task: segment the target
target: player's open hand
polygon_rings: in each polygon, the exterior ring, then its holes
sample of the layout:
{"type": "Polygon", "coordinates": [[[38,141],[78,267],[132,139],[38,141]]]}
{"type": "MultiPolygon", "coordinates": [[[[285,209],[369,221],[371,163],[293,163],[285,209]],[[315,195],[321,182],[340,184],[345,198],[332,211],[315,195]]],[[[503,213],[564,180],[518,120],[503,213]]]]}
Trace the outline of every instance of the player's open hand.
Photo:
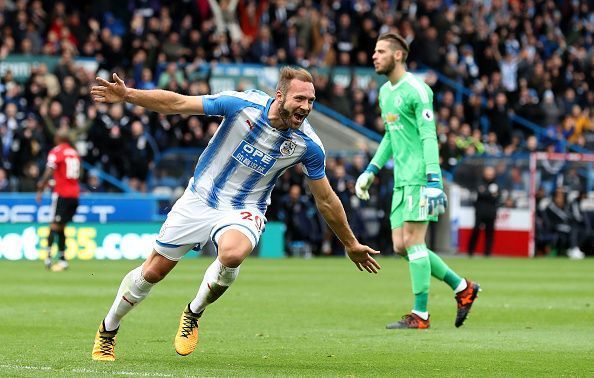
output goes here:
{"type": "Polygon", "coordinates": [[[115,73],[113,73],[113,78],[115,82],[111,83],[104,79],[99,77],[96,78],[98,85],[91,87],[91,94],[94,101],[102,103],[110,103],[123,102],[126,94],[127,88],[123,80],[115,73]]]}
{"type": "Polygon", "coordinates": [[[350,258],[360,271],[363,271],[364,269],[370,273],[378,273],[376,272],[382,268],[371,255],[379,254],[379,251],[374,250],[366,245],[357,244],[353,247],[345,249],[349,258],[350,258]]]}

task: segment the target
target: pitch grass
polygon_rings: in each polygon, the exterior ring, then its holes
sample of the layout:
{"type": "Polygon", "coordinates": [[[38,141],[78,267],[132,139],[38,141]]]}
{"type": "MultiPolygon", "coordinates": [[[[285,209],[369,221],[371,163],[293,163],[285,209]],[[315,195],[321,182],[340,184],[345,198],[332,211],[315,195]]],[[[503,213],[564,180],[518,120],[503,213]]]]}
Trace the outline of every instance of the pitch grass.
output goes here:
{"type": "Polygon", "coordinates": [[[73,261],[68,272],[51,273],[44,270],[41,262],[0,262],[0,376],[46,377],[123,375],[128,376],[403,376],[594,376],[594,260],[574,261],[559,259],[447,259],[450,267],[480,282],[484,289],[465,326],[459,329],[454,328],[455,304],[451,291],[443,284],[433,279],[430,299],[431,329],[426,331],[397,331],[384,329],[385,324],[396,320],[411,308],[409,275],[404,261],[393,258],[379,259],[384,269],[376,276],[360,272],[345,259],[281,260],[247,259],[237,282],[217,303],[209,308],[201,322],[200,344],[192,355],[183,358],[175,354],[172,344],[181,311],[195,293],[210,258],[183,260],[169,277],[154,289],[149,298],[124,319],[118,338],[116,363],[97,363],[90,360],[93,338],[99,322],[108,309],[123,275],[138,265],[139,261],[73,261]]]}

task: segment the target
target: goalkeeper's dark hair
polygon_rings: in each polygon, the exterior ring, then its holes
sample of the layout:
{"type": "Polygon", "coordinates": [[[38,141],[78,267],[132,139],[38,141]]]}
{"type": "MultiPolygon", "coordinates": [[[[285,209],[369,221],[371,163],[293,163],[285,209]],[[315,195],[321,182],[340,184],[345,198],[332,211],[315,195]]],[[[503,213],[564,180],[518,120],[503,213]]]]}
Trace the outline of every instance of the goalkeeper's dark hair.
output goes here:
{"type": "Polygon", "coordinates": [[[378,37],[378,41],[386,41],[390,42],[393,51],[399,50],[402,51],[403,58],[402,61],[405,62],[407,58],[409,51],[409,46],[405,39],[401,35],[391,32],[386,33],[382,34],[378,37]]]}
{"type": "Polygon", "coordinates": [[[295,79],[306,82],[313,83],[313,78],[311,74],[306,70],[302,68],[296,67],[286,66],[281,69],[280,74],[279,80],[276,89],[282,93],[282,94],[286,94],[290,84],[291,80],[295,79]]]}

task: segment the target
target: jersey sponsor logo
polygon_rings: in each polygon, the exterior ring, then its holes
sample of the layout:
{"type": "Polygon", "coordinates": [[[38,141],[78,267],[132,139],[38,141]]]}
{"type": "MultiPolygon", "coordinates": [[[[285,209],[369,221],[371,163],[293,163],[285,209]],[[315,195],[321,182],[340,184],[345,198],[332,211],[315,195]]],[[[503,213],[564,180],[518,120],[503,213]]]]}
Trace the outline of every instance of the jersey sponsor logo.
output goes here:
{"type": "Polygon", "coordinates": [[[401,124],[388,124],[386,127],[387,130],[390,131],[399,131],[404,129],[404,126],[401,124]]]}
{"type": "Polygon", "coordinates": [[[287,140],[282,143],[280,147],[280,151],[281,155],[286,156],[291,156],[294,152],[296,148],[296,143],[295,143],[291,140],[287,140]]]}
{"type": "Polygon", "coordinates": [[[256,172],[264,175],[269,172],[269,171],[275,163],[276,159],[260,150],[244,140],[243,139],[239,145],[232,154],[233,158],[242,164],[256,172]]]}
{"type": "Polygon", "coordinates": [[[387,113],[385,116],[386,130],[391,131],[398,131],[403,129],[404,127],[402,124],[398,124],[401,115],[392,113],[387,113]]]}
{"type": "Polygon", "coordinates": [[[390,123],[399,121],[400,117],[400,115],[398,114],[388,113],[386,116],[386,122],[388,122],[390,123]]]}
{"type": "Polygon", "coordinates": [[[422,114],[423,118],[427,121],[431,121],[434,119],[433,112],[432,110],[426,109],[422,111],[422,114]]]}

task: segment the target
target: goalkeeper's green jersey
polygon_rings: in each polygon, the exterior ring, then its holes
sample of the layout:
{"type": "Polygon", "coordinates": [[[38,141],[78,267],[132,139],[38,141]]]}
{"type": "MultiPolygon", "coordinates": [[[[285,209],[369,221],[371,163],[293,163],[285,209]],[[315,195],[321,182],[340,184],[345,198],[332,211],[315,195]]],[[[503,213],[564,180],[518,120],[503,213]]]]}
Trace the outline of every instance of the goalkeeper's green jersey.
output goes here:
{"type": "Polygon", "coordinates": [[[433,93],[429,86],[407,71],[395,85],[388,81],[380,88],[379,97],[379,103],[385,128],[385,134],[371,163],[381,169],[390,158],[394,158],[394,187],[399,187],[413,185],[427,185],[427,173],[437,173],[441,177],[436,131],[433,109],[433,93]]]}

